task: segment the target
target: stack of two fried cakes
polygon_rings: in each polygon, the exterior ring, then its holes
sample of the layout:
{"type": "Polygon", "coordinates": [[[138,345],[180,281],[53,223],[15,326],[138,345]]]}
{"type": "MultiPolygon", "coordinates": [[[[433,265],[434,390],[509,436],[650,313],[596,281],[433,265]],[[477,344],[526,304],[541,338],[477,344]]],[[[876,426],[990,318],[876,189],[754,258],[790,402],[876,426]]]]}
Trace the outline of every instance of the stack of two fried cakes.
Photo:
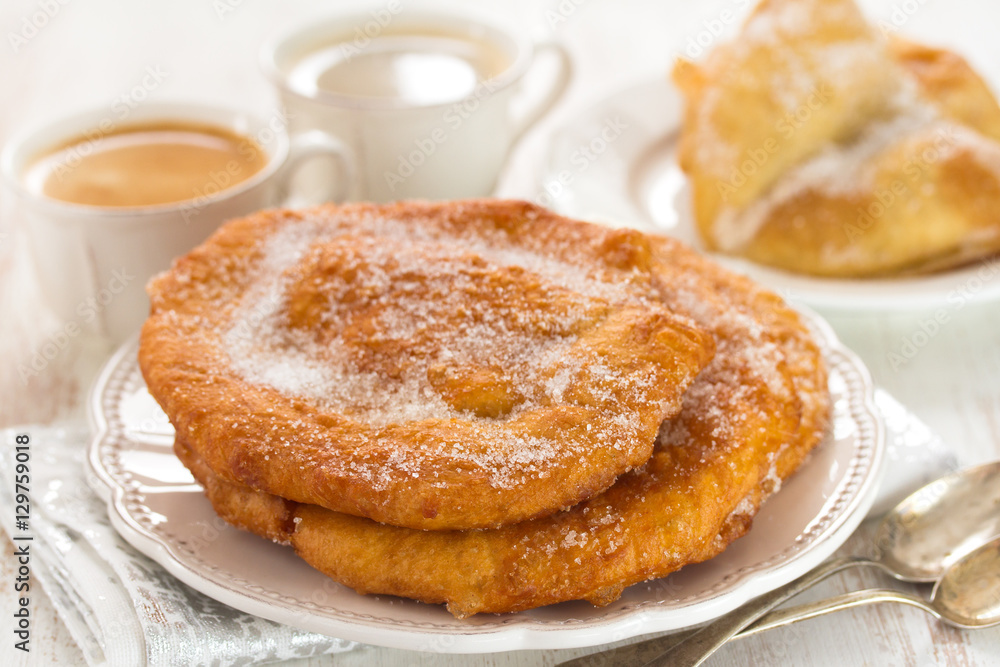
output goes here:
{"type": "Polygon", "coordinates": [[[712,557],[747,530],[757,509],[823,437],[830,409],[821,354],[797,315],[776,296],[702,258],[675,241],[564,219],[524,202],[481,201],[361,205],[267,212],[230,223],[149,285],[153,311],[142,332],[140,362],[147,384],[177,429],[176,450],[224,520],[292,547],[312,566],[361,593],[385,593],[446,605],[455,616],[522,610],[576,598],[607,605],[628,586],[712,557]]]}

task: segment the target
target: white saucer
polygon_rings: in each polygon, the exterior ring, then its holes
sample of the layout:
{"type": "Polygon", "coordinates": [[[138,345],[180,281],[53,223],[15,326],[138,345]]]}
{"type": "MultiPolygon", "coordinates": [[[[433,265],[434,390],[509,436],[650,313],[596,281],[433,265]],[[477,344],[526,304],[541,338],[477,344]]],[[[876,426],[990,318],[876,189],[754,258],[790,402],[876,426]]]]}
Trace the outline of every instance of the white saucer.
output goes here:
{"type": "Polygon", "coordinates": [[[218,518],[192,477],[172,453],[173,429],[147,391],[136,361],[137,341],[128,342],[107,364],[93,390],[90,407],[96,435],[88,454],[94,488],[108,503],[111,522],[127,541],[193,588],[240,610],[308,630],[375,645],[434,652],[469,653],[591,646],[649,633],[681,628],[707,621],[803,574],[833,553],[860,524],[875,499],[884,452],[883,427],[874,404],[869,374],[853,354],[841,346],[825,323],[816,319],[815,328],[830,369],[830,385],[834,398],[834,421],[829,438],[756,516],[751,532],[718,557],[660,580],[627,588],[621,599],[601,609],[584,602],[569,602],[525,612],[455,619],[442,607],[386,596],[363,596],[328,579],[295,556],[292,550],[230,527],[218,518]]]}

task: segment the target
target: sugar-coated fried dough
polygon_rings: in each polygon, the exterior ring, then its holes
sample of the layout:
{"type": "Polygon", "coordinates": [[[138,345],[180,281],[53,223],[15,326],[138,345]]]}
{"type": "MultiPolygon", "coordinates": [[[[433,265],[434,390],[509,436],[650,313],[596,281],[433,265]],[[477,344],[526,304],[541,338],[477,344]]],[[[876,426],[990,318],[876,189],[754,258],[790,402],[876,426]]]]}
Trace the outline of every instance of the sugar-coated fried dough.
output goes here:
{"type": "Polygon", "coordinates": [[[957,54],[884,37],[862,14],[852,0],[763,0],[734,40],[717,48],[701,63],[679,62],[673,78],[687,99],[678,157],[691,182],[693,213],[700,235],[709,248],[795,272],[826,276],[859,277],[931,271],[957,266],[1000,250],[1000,106],[982,79],[957,54]]]}
{"type": "Polygon", "coordinates": [[[221,482],[178,435],[177,454],[205,486],[208,497],[222,516],[236,525],[270,537],[273,525],[291,526],[278,540],[291,543],[299,555],[317,569],[362,593],[394,594],[429,602],[444,602],[455,616],[523,610],[567,600],[584,599],[601,606],[616,600],[627,585],[667,575],[688,564],[710,559],[747,531],[761,502],[793,472],[826,432],[830,409],[825,369],[819,350],[797,315],[778,297],[696,255],[676,241],[634,236],[630,252],[648,262],[653,278],[649,286],[660,302],[688,315],[712,333],[717,342],[717,355],[685,394],[681,413],[662,426],[654,454],[646,465],[622,476],[610,489],[561,513],[492,530],[429,532],[396,527],[310,505],[295,505],[272,499],[277,516],[293,518],[292,522],[257,515],[259,496],[242,485],[221,482]]]}
{"type": "Polygon", "coordinates": [[[221,478],[285,498],[399,526],[426,529],[494,527],[553,513],[605,490],[618,476],[649,460],[660,423],[679,412],[682,394],[713,355],[714,339],[690,319],[675,314],[651,296],[648,257],[634,248],[635,234],[566,220],[525,203],[486,201],[329,206],[299,212],[271,211],[232,222],[150,284],[152,312],[141,334],[140,363],[148,385],[181,436],[221,478]]]}

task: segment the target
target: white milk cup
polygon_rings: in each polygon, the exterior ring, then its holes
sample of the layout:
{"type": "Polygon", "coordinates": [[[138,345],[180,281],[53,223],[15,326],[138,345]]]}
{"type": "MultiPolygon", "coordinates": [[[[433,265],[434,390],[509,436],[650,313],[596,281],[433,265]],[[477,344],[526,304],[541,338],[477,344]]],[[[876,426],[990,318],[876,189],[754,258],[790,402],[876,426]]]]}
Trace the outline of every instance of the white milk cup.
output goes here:
{"type": "MultiPolygon", "coordinates": [[[[193,104],[148,104],[132,109],[126,119],[117,118],[107,109],[82,113],[19,136],[6,146],[0,159],[0,171],[15,197],[15,214],[27,237],[43,295],[56,314],[68,323],[75,322],[82,331],[95,332],[119,343],[137,330],[148,315],[149,305],[144,286],[150,277],[170,266],[172,260],[204,241],[223,221],[282,203],[286,199],[291,176],[308,159],[319,156],[339,158],[345,153],[339,141],[316,132],[288,139],[284,112],[277,112],[269,119],[256,118],[243,112],[193,104]],[[253,140],[268,154],[265,166],[247,180],[226,188],[226,173],[214,174],[191,200],[139,207],[104,207],[63,202],[32,192],[24,186],[24,172],[34,160],[68,141],[85,137],[98,137],[132,125],[174,121],[221,127],[253,140]]],[[[343,199],[346,182],[330,183],[329,200],[343,199]]]]}
{"type": "MultiPolygon", "coordinates": [[[[344,144],[355,176],[347,198],[380,202],[414,198],[443,199],[488,196],[493,190],[509,151],[520,136],[559,100],[571,77],[571,60],[563,47],[555,43],[533,44],[516,29],[491,19],[405,8],[397,1],[376,12],[340,16],[310,22],[275,38],[261,49],[261,66],[278,91],[285,109],[289,112],[291,134],[317,129],[339,138],[344,144]],[[322,89],[304,90],[291,79],[292,70],[302,59],[318,50],[335,46],[349,53],[361,53],[380,37],[404,37],[431,33],[461,35],[466,39],[486,42],[494,50],[505,55],[506,68],[493,77],[479,82],[471,94],[442,103],[419,105],[393,99],[337,93],[322,89]],[[558,71],[543,94],[529,104],[516,96],[524,77],[543,50],[555,54],[558,71]]],[[[301,186],[313,191],[338,173],[318,161],[310,165],[301,186]]]]}

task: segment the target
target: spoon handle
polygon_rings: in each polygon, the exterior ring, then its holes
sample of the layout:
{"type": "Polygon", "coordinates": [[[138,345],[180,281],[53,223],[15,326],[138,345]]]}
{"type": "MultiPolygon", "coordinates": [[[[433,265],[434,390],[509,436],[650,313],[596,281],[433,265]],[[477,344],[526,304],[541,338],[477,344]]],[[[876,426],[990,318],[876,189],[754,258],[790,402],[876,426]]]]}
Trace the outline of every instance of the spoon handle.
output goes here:
{"type": "Polygon", "coordinates": [[[888,589],[863,589],[842,594],[808,603],[770,612],[740,632],[735,638],[740,638],[755,635],[770,630],[839,611],[882,602],[901,603],[922,609],[940,619],[940,614],[924,600],[910,594],[888,589]]]}
{"type": "MultiPolygon", "coordinates": [[[[867,589],[846,593],[804,604],[771,611],[732,637],[737,640],[842,610],[883,602],[897,602],[920,608],[940,618],[939,614],[923,600],[913,596],[888,589],[867,589]]],[[[671,634],[559,663],[557,667],[611,667],[624,664],[647,664],[651,660],[694,634],[698,630],[682,630],[671,634]]]]}
{"type": "Polygon", "coordinates": [[[847,557],[828,561],[798,579],[761,596],[711,623],[653,659],[645,663],[645,667],[695,667],[700,664],[740,631],[780,604],[831,575],[844,569],[858,565],[874,563],[868,559],[853,557],[847,557]]]}

